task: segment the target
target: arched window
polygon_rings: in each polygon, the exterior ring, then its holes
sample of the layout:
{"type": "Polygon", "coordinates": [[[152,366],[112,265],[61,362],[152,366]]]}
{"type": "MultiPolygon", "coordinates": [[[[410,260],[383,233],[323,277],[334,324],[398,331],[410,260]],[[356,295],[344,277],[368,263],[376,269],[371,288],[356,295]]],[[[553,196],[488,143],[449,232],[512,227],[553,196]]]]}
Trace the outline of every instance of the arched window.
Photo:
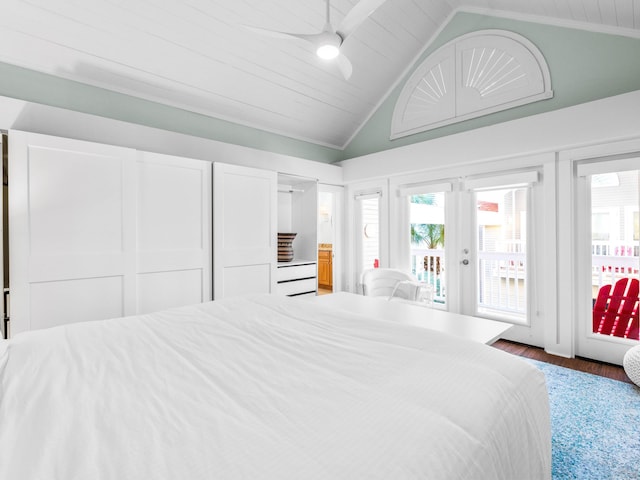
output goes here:
{"type": "Polygon", "coordinates": [[[446,44],[427,57],[407,81],[396,103],[391,126],[391,139],[397,138],[548,98],[553,97],[548,66],[540,51],[529,40],[513,32],[498,30],[483,30],[462,36],[446,44]]]}

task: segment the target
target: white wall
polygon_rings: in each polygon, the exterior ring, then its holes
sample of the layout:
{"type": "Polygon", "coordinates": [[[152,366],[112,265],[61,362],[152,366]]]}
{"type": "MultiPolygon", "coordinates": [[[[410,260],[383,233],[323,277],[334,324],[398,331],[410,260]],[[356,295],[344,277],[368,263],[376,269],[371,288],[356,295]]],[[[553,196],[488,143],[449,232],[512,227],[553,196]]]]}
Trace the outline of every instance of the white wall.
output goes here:
{"type": "Polygon", "coordinates": [[[335,215],[334,210],[333,194],[329,192],[319,192],[319,207],[318,230],[318,243],[333,244],[334,242],[334,229],[333,224],[335,215]]]}
{"type": "MultiPolygon", "coordinates": [[[[575,162],[585,159],[640,152],[640,91],[630,93],[434,140],[343,161],[344,181],[348,185],[347,212],[353,212],[353,192],[365,187],[382,189],[387,226],[386,231],[386,265],[401,268],[402,236],[397,233],[404,227],[397,201],[397,189],[401,185],[490,174],[521,168],[536,168],[542,172],[543,192],[541,204],[537,205],[537,221],[534,254],[540,260],[539,273],[543,281],[536,295],[537,303],[533,309],[543,328],[543,345],[548,352],[570,357],[575,355],[576,337],[576,292],[575,283],[577,266],[576,253],[576,211],[584,207],[575,201],[575,162]]],[[[347,224],[347,244],[353,249],[355,234],[352,223],[347,224]]],[[[349,270],[346,278],[357,279],[357,272],[349,270]]],[[[346,268],[354,268],[353,261],[346,268]]]]}

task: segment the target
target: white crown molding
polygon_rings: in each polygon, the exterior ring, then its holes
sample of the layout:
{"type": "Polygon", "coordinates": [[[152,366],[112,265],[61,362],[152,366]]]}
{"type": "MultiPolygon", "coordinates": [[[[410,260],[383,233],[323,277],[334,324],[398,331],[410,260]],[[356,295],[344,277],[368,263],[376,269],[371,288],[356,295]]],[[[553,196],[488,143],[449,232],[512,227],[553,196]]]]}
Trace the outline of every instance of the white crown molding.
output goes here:
{"type": "Polygon", "coordinates": [[[566,19],[555,18],[539,15],[505,11],[504,10],[475,7],[460,7],[456,10],[463,12],[497,17],[520,21],[581,30],[612,35],[623,36],[638,39],[640,39],[640,30],[616,26],[592,23],[566,19]]]}

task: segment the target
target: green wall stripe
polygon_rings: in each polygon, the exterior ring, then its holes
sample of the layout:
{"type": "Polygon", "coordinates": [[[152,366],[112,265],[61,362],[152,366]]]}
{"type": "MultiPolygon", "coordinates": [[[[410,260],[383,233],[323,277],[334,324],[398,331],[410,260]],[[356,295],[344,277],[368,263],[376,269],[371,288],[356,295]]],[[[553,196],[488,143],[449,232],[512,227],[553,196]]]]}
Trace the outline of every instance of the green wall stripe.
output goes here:
{"type": "MultiPolygon", "coordinates": [[[[0,63],[0,95],[30,102],[38,103],[113,119],[253,148],[327,163],[335,162],[342,158],[342,151],[249,127],[227,121],[104,89],[5,63],[0,63]]],[[[11,126],[0,126],[0,128],[8,128],[11,126]]]]}

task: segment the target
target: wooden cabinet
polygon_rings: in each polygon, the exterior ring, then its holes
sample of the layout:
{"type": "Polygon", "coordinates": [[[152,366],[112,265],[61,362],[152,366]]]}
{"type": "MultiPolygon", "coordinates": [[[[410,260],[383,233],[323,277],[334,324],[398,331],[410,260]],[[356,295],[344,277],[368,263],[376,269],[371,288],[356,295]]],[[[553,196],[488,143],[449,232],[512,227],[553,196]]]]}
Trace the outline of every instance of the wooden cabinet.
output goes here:
{"type": "Polygon", "coordinates": [[[333,268],[332,265],[332,251],[330,248],[321,246],[318,252],[318,286],[327,289],[332,289],[333,268]]]}

